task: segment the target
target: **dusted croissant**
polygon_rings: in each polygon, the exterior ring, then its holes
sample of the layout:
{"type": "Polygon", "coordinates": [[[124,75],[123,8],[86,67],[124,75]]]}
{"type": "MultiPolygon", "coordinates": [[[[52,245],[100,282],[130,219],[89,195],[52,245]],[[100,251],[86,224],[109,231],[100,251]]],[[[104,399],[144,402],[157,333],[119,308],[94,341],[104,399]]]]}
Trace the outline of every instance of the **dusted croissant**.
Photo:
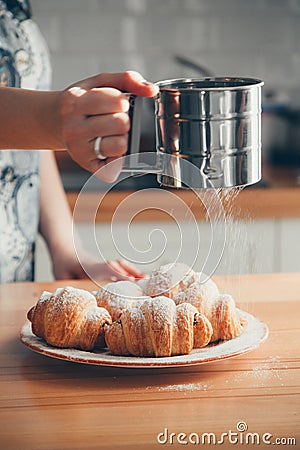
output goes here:
{"type": "Polygon", "coordinates": [[[239,312],[236,307],[232,296],[225,294],[218,294],[218,291],[215,289],[213,284],[208,284],[209,282],[202,284],[196,281],[192,284],[183,292],[178,293],[174,298],[174,302],[178,305],[187,302],[196,307],[198,311],[206,316],[212,325],[213,329],[213,333],[211,339],[212,342],[219,340],[228,340],[238,336],[242,333],[245,325],[245,320],[241,318],[239,312]]]}
{"type": "Polygon", "coordinates": [[[52,294],[48,292],[43,293],[37,303],[28,313],[27,317],[32,323],[32,332],[37,336],[46,340],[47,343],[57,347],[70,348],[76,348],[84,350],[91,350],[96,346],[104,346],[104,325],[112,322],[109,313],[103,308],[98,307],[95,297],[87,291],[70,287],[66,287],[58,289],[52,294]]]}
{"type": "Polygon", "coordinates": [[[185,292],[187,288],[191,287],[195,282],[198,287],[198,292],[201,296],[207,300],[214,298],[215,296],[219,294],[219,290],[215,282],[205,274],[202,272],[197,272],[191,271],[188,275],[181,280],[180,285],[179,293],[181,292],[185,292]]]}
{"type": "Polygon", "coordinates": [[[236,307],[234,300],[232,296],[227,294],[220,294],[215,298],[211,307],[211,311],[209,316],[213,328],[213,332],[212,341],[220,340],[229,340],[238,336],[242,333],[247,322],[245,319],[241,318],[239,311],[236,307]]]}
{"type": "Polygon", "coordinates": [[[139,308],[130,308],[123,311],[119,321],[115,322],[111,325],[105,327],[105,339],[110,352],[115,355],[129,355],[149,357],[165,357],[177,355],[189,354],[193,347],[204,347],[209,343],[212,333],[212,327],[207,318],[198,313],[197,309],[190,304],[187,303],[176,306],[172,299],[162,296],[145,300],[139,308]]]}
{"type": "Polygon", "coordinates": [[[111,316],[113,321],[118,320],[123,310],[128,308],[140,306],[144,300],[148,298],[144,296],[141,288],[135,283],[128,281],[118,281],[109,283],[100,288],[98,292],[97,291],[95,295],[97,302],[98,306],[107,309],[111,316]]]}
{"type": "Polygon", "coordinates": [[[172,263],[161,266],[158,270],[153,270],[147,282],[147,283],[142,282],[141,286],[143,286],[145,295],[153,297],[160,296],[162,295],[171,298],[187,286],[185,280],[190,279],[191,275],[195,272],[186,265],[182,263],[172,263]]]}
{"type": "Polygon", "coordinates": [[[213,304],[214,300],[219,294],[219,290],[216,284],[210,279],[204,283],[197,279],[200,274],[196,273],[189,279],[193,282],[191,284],[187,284],[186,288],[173,297],[175,304],[180,304],[186,302],[191,304],[196,307],[199,313],[203,314],[209,318],[211,314],[211,305],[213,304]]]}

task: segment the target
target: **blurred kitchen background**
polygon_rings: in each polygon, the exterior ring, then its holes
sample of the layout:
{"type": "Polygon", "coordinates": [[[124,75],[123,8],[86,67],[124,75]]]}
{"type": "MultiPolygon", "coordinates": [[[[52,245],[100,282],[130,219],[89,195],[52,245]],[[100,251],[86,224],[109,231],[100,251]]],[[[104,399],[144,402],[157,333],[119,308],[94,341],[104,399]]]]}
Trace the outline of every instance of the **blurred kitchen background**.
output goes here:
{"type": "MultiPolygon", "coordinates": [[[[262,190],[274,189],[274,195],[283,195],[283,204],[288,203],[289,192],[298,192],[300,181],[300,0],[84,0],[31,0],[33,13],[48,43],[53,67],[53,89],[61,89],[78,80],[99,72],[133,70],[139,71],[148,79],[153,81],[176,77],[223,76],[239,76],[260,78],[264,81],[262,126],[263,136],[263,180],[259,185],[248,189],[255,189],[263,196],[262,190]]],[[[276,272],[277,271],[300,271],[300,238],[300,193],[298,202],[290,216],[286,213],[279,217],[278,210],[267,217],[250,217],[241,224],[253,239],[249,246],[250,255],[244,268],[239,267],[240,271],[276,272]]],[[[78,191],[90,176],[78,167],[62,152],[57,158],[65,187],[68,192],[78,191]]],[[[146,107],[141,146],[149,150],[154,150],[154,127],[151,101],[146,107]]],[[[157,187],[155,177],[151,176],[127,179],[117,186],[117,190],[134,190],[149,186],[157,187]]],[[[37,279],[47,279],[52,276],[48,262],[43,262],[38,269],[37,279]]],[[[136,235],[142,242],[150,223],[140,221],[136,226],[136,235]]],[[[109,236],[109,223],[101,222],[97,224],[97,233],[109,236]]],[[[81,232],[87,246],[93,246],[85,229],[86,224],[80,223],[81,232]]],[[[166,234],[175,240],[171,222],[165,222],[166,234]]],[[[91,190],[107,189],[106,185],[100,181],[91,186],[91,190]]],[[[41,240],[38,249],[42,262],[46,250],[41,240]]],[[[107,246],[107,257],[118,257],[114,250],[107,246]]],[[[219,268],[219,273],[229,270],[228,266],[219,268]]],[[[276,208],[283,208],[279,202],[276,208]]],[[[165,260],[172,256],[165,254],[165,260]]]]}

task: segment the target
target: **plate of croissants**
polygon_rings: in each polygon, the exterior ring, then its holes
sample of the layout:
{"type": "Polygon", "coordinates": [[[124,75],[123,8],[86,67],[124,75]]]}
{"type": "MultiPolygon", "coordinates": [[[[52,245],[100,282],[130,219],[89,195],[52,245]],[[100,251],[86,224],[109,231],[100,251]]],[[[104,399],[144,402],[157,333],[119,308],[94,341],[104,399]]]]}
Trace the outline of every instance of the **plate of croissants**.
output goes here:
{"type": "Polygon", "coordinates": [[[106,366],[136,368],[157,368],[195,365],[217,361],[242,354],[257,348],[268,336],[268,327],[249,313],[236,307],[234,299],[231,295],[222,293],[214,281],[180,263],[166,264],[153,271],[148,278],[137,281],[119,281],[107,283],[97,291],[90,292],[69,286],[58,288],[54,293],[43,292],[35,305],[27,313],[28,320],[21,330],[20,341],[35,352],[55,358],[81,363],[106,366]]]}

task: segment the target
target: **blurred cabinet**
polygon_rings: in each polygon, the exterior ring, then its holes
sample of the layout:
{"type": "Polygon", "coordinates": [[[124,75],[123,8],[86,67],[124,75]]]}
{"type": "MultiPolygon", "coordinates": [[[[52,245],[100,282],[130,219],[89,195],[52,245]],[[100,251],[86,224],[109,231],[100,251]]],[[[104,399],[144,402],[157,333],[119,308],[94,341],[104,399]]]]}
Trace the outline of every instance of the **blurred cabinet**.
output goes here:
{"type": "MultiPolygon", "coordinates": [[[[200,270],[204,267],[206,272],[218,274],[262,273],[283,272],[300,272],[300,219],[279,219],[245,220],[228,223],[225,230],[220,226],[213,230],[210,224],[202,221],[195,224],[183,222],[177,224],[173,222],[142,222],[132,223],[129,227],[122,222],[112,223],[97,223],[94,227],[84,223],[77,224],[77,230],[87,250],[99,258],[107,260],[124,258],[131,261],[143,270],[148,272],[162,264],[176,260],[185,262],[200,270]],[[215,246],[211,246],[213,240],[217,241],[215,246]],[[222,253],[223,245],[225,240],[225,245],[222,253]]],[[[53,279],[51,271],[51,263],[47,249],[43,240],[39,237],[37,246],[36,280],[41,281],[47,281],[53,279]]]]}
{"type": "Polygon", "coordinates": [[[183,222],[177,224],[170,222],[139,222],[128,227],[122,223],[112,224],[96,224],[95,235],[91,226],[81,224],[78,229],[87,249],[96,256],[108,260],[122,257],[131,261],[139,267],[148,271],[161,265],[175,260],[185,262],[199,270],[206,266],[206,271],[213,271],[217,274],[232,273],[271,272],[276,271],[276,251],[275,244],[277,240],[276,222],[269,220],[259,221],[241,221],[229,223],[225,228],[223,223],[213,229],[209,223],[199,222],[195,224],[183,222]]]}
{"type": "Polygon", "coordinates": [[[279,271],[284,272],[300,272],[300,219],[287,219],[279,221],[278,226],[278,233],[280,237],[279,242],[279,271]]]}

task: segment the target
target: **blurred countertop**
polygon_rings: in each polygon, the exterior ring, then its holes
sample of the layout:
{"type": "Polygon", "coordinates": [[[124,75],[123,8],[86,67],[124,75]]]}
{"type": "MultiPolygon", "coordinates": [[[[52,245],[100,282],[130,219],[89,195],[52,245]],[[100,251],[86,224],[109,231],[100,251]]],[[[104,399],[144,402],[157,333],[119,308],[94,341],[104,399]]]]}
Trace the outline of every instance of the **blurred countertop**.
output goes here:
{"type": "MultiPolygon", "coordinates": [[[[90,182],[88,188],[81,189],[90,175],[74,163],[65,152],[58,152],[57,157],[58,165],[60,170],[70,206],[73,212],[76,204],[76,212],[75,221],[80,222],[87,222],[90,213],[94,215],[97,222],[106,222],[110,221],[117,207],[127,198],[128,203],[127,212],[123,208],[117,219],[127,221],[133,211],[144,210],[142,214],[136,215],[135,220],[140,221],[160,221],[171,220],[170,216],[158,210],[145,208],[150,198],[152,203],[157,195],[157,203],[160,209],[164,209],[164,202],[166,202],[166,209],[171,211],[173,202],[176,209],[176,217],[179,218],[182,212],[182,219],[186,213],[187,204],[198,221],[205,218],[206,211],[202,203],[193,191],[185,190],[179,190],[171,189],[167,191],[175,195],[170,196],[162,195],[161,192],[166,192],[166,189],[160,189],[154,175],[139,177],[129,177],[110,190],[109,185],[97,180],[93,186],[90,182]],[[134,205],[129,202],[132,193],[143,190],[138,196],[134,196],[134,205]],[[180,213],[180,203],[178,199],[182,200],[182,210],[180,213]],[[101,203],[101,208],[96,207],[101,203]]],[[[286,167],[274,167],[264,164],[262,181],[258,184],[244,188],[229,206],[224,204],[224,210],[241,219],[292,218],[300,217],[300,168],[286,167]]]]}

